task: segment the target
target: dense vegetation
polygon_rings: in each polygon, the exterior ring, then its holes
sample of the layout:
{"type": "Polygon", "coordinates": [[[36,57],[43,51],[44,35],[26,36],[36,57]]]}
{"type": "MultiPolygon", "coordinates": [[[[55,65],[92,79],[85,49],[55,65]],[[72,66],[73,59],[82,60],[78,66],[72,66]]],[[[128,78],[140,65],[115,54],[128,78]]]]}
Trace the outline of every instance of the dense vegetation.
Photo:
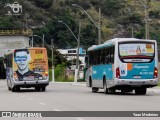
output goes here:
{"type": "MultiPolygon", "coordinates": [[[[54,57],[55,75],[57,79],[63,79],[62,77],[64,76],[64,80],[66,79],[64,75],[64,69],[65,67],[70,65],[70,62],[67,62],[65,58],[58,53],[55,48],[74,48],[77,46],[77,42],[67,27],[63,24],[57,22],[60,20],[67,24],[78,38],[79,24],[80,21],[82,25],[81,28],[81,39],[80,46],[86,49],[93,44],[97,44],[98,34],[98,30],[83,11],[77,8],[72,6],[72,4],[76,4],[80,6],[87,11],[87,12],[92,18],[98,26],[99,14],[99,8],[101,8],[101,20],[102,42],[103,42],[109,39],[117,37],[132,37],[132,29],[133,31],[133,37],[138,38],[145,38],[145,13],[144,6],[139,2],[142,1],[146,5],[148,5],[149,21],[149,25],[150,39],[154,39],[160,42],[160,1],[158,0],[15,0],[17,1],[11,0],[0,0],[0,30],[17,29],[32,29],[34,34],[42,37],[43,33],[45,35],[45,39],[46,43],[51,44],[51,39],[54,39],[54,57]],[[23,11],[21,15],[17,16],[12,15],[7,17],[4,7],[6,3],[13,3],[18,2],[23,7],[23,11]]],[[[42,42],[38,37],[34,37],[35,43],[41,46],[42,42]]],[[[51,60],[51,51],[52,50],[48,49],[49,62],[49,66],[52,67],[51,60]]]]}
{"type": "MultiPolygon", "coordinates": [[[[80,0],[17,0],[23,7],[23,12],[21,16],[5,16],[4,12],[5,11],[1,10],[0,23],[0,29],[16,29],[29,28],[33,29],[35,35],[36,34],[42,36],[42,34],[45,34],[45,40],[49,45],[51,38],[54,38],[54,43],[56,47],[61,48],[65,48],[76,47],[77,43],[76,41],[68,29],[64,25],[57,22],[59,20],[61,20],[67,24],[71,28],[75,35],[78,35],[78,24],[80,20],[82,22],[81,39],[81,46],[85,48],[94,44],[97,44],[97,29],[88,18],[84,13],[77,8],[73,7],[72,4],[76,4],[82,7],[90,14],[98,25],[98,10],[100,6],[102,13],[101,21],[102,25],[102,40],[105,41],[108,39],[116,37],[131,37],[131,27],[134,31],[134,37],[141,38],[145,38],[145,25],[144,8],[141,3],[137,0],[138,1],[132,0],[86,0],[88,1],[80,0]]],[[[150,37],[159,41],[160,39],[160,31],[159,27],[160,23],[159,19],[160,17],[160,4],[159,0],[150,0],[149,4],[150,37]]],[[[15,0],[0,0],[0,8],[3,9],[5,3],[13,3],[15,0]]],[[[148,0],[140,0],[145,4],[147,4],[148,0]]]]}

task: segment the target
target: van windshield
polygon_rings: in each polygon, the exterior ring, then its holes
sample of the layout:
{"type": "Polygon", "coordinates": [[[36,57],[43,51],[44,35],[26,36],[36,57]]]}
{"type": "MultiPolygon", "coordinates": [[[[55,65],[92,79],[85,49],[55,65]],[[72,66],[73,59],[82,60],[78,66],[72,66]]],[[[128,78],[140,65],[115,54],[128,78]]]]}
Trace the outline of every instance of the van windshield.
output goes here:
{"type": "Polygon", "coordinates": [[[154,58],[155,52],[155,46],[154,42],[137,42],[139,43],[135,42],[123,42],[119,43],[119,57],[122,59],[150,59],[154,58]]]}

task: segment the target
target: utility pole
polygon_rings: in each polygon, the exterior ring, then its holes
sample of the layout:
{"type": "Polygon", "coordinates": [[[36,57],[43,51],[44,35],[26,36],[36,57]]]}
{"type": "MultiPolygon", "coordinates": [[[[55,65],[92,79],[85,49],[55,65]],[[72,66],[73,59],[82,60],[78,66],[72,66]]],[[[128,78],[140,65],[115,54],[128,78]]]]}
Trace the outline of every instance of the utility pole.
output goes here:
{"type": "Polygon", "coordinates": [[[33,34],[32,36],[32,48],[33,46],[33,34]]]}
{"type": "Polygon", "coordinates": [[[149,39],[149,16],[148,11],[149,3],[147,3],[145,10],[146,23],[146,39],[149,39]]]}
{"type": "Polygon", "coordinates": [[[43,33],[43,37],[42,40],[43,38],[42,43],[42,47],[44,47],[44,35],[43,33]]]}
{"type": "Polygon", "coordinates": [[[54,48],[53,39],[51,39],[52,50],[52,81],[55,82],[54,70],[53,57],[54,53],[53,52],[54,52],[54,48]]]}
{"type": "Polygon", "coordinates": [[[98,44],[101,44],[101,8],[99,8],[99,17],[98,30],[98,44]]]}
{"type": "Polygon", "coordinates": [[[145,11],[145,23],[146,21],[145,27],[146,31],[145,32],[145,38],[148,39],[149,39],[149,13],[148,15],[149,2],[152,2],[149,0],[147,0],[147,3],[145,4],[141,1],[143,0],[139,0],[143,7],[144,7],[145,11]]]}
{"type": "Polygon", "coordinates": [[[131,29],[132,33],[132,38],[134,38],[134,30],[132,25],[131,29]]]}
{"type": "Polygon", "coordinates": [[[79,53],[80,41],[81,27],[81,22],[79,22],[79,30],[78,39],[77,43],[78,41],[77,48],[77,55],[76,64],[75,75],[74,82],[76,83],[78,79],[79,67],[79,53]]]}

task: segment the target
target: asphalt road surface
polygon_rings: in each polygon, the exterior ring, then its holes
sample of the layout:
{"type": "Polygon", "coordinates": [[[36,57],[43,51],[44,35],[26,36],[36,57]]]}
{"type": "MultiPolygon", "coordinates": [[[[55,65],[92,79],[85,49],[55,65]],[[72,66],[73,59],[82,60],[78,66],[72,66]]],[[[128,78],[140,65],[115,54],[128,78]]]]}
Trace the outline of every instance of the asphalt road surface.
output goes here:
{"type": "MultiPolygon", "coordinates": [[[[59,112],[66,111],[160,111],[160,90],[158,87],[154,88],[148,90],[146,95],[136,95],[133,93],[120,94],[122,93],[118,91],[114,94],[109,94],[105,95],[101,89],[98,93],[93,93],[91,92],[91,88],[86,87],[85,84],[60,83],[50,83],[49,87],[48,85],[46,91],[47,92],[35,92],[33,88],[27,89],[23,89],[22,88],[20,92],[14,92],[8,91],[6,81],[4,80],[0,80],[0,111],[55,111],[59,112]]],[[[150,120],[150,119],[154,120],[158,120],[160,118],[154,117],[155,118],[147,117],[134,117],[130,118],[124,117],[126,118],[118,117],[105,117],[107,118],[102,117],[98,118],[99,117],[65,117],[61,116],[63,117],[56,117],[50,118],[52,117],[44,118],[32,118],[33,119],[41,120],[45,119],[56,120],[107,120],[105,119],[112,120],[120,120],[118,119],[127,120],[150,120]]],[[[4,118],[12,120],[17,119],[23,119],[21,118],[4,118]]],[[[31,118],[30,117],[29,120],[31,120],[31,118]]]]}

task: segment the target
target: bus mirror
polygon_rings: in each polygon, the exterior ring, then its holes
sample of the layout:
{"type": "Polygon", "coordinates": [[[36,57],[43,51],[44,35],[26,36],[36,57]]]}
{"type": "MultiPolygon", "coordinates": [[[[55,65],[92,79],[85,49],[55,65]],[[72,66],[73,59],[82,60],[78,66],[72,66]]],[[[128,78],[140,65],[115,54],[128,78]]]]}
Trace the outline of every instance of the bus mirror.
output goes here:
{"type": "Polygon", "coordinates": [[[6,63],[7,59],[6,61],[6,57],[4,60],[4,63],[6,63]]]}
{"type": "Polygon", "coordinates": [[[88,56],[86,56],[85,59],[85,63],[88,63],[88,56]]]}
{"type": "Polygon", "coordinates": [[[89,63],[88,56],[86,56],[85,59],[86,68],[90,67],[89,66],[89,63]]]}

